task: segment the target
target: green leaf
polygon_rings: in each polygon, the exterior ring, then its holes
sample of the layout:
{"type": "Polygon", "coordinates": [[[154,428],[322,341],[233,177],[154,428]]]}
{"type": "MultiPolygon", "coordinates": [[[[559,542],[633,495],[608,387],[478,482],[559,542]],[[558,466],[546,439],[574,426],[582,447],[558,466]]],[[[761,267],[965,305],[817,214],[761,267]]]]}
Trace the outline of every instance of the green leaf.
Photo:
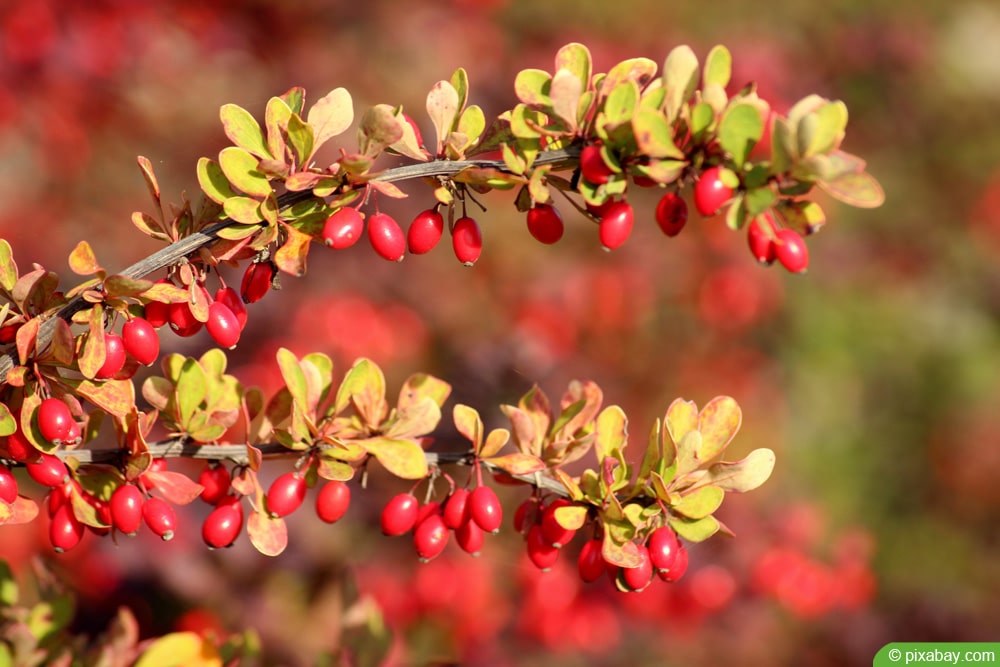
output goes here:
{"type": "Polygon", "coordinates": [[[732,61],[731,54],[725,46],[721,45],[714,46],[706,57],[703,78],[703,85],[715,84],[724,88],[729,84],[731,73],[731,65],[732,61]]]}
{"type": "Polygon", "coordinates": [[[770,172],[775,175],[782,174],[790,170],[799,159],[794,131],[792,126],[787,119],[776,116],[773,121],[771,140],[772,155],[770,172]]]}
{"type": "Polygon", "coordinates": [[[235,104],[225,104],[220,109],[220,116],[226,136],[238,147],[260,158],[269,158],[273,157],[265,143],[264,135],[259,124],[249,112],[235,104]]]}
{"type": "Polygon", "coordinates": [[[764,126],[759,111],[750,103],[739,103],[730,107],[721,118],[718,131],[719,141],[723,149],[731,154],[733,161],[737,167],[742,167],[754,145],[759,141],[763,133],[764,126]]]}
{"type": "Polygon", "coordinates": [[[711,128],[715,121],[715,109],[709,104],[705,102],[701,102],[694,106],[691,113],[691,132],[693,136],[699,137],[705,133],[711,128]]]}
{"type": "Polygon", "coordinates": [[[886,199],[883,189],[876,179],[866,172],[843,175],[833,180],[822,180],[818,182],[819,187],[833,197],[852,206],[863,208],[876,208],[882,205],[886,199]]]}
{"type": "Polygon", "coordinates": [[[458,96],[458,109],[465,109],[468,100],[469,86],[469,80],[467,72],[464,68],[459,67],[453,73],[450,79],[450,83],[456,91],[458,96]]]}
{"type": "Polygon", "coordinates": [[[627,419],[623,410],[619,406],[614,405],[606,407],[598,416],[596,427],[595,453],[599,462],[604,461],[606,457],[613,457],[627,445],[627,419]]]}
{"type": "Polygon", "coordinates": [[[516,96],[522,103],[536,110],[551,106],[551,101],[548,92],[551,81],[551,77],[549,73],[539,69],[526,69],[521,71],[516,75],[514,85],[516,96]]]}
{"type": "Polygon", "coordinates": [[[227,147],[222,150],[219,155],[220,166],[225,176],[232,185],[248,195],[258,197],[266,197],[273,191],[265,175],[258,170],[259,163],[257,159],[247,151],[237,147],[227,147]]]}
{"type": "Polygon", "coordinates": [[[419,444],[413,440],[379,437],[357,442],[376,458],[383,467],[390,473],[400,478],[413,480],[422,479],[428,475],[428,470],[425,455],[419,444]]]}
{"type": "Polygon", "coordinates": [[[485,457],[482,460],[487,463],[497,467],[512,475],[527,475],[547,469],[546,463],[539,458],[525,453],[518,452],[501,456],[485,457]]]}
{"type": "Polygon", "coordinates": [[[283,379],[294,401],[298,403],[301,409],[308,410],[309,404],[306,378],[296,356],[289,349],[281,347],[276,354],[277,362],[283,379]]]}
{"type": "Polygon", "coordinates": [[[287,134],[287,139],[292,149],[296,163],[300,167],[307,167],[313,155],[315,147],[315,140],[313,128],[297,114],[293,113],[288,119],[287,134]]]}
{"type": "Polygon", "coordinates": [[[743,199],[743,204],[746,214],[752,218],[771,208],[778,198],[778,196],[770,186],[763,186],[758,188],[748,189],[745,193],[743,199]]]}
{"type": "Polygon", "coordinates": [[[708,470],[704,482],[712,484],[726,492],[744,493],[757,488],[767,481],[773,470],[776,460],[773,450],[765,448],[760,448],[754,450],[742,460],[734,462],[722,462],[712,465],[708,470]]]}
{"type": "Polygon", "coordinates": [[[334,408],[334,414],[340,413],[348,404],[353,402],[357,410],[367,424],[374,426],[380,422],[386,409],[385,398],[385,378],[380,368],[371,360],[364,358],[359,358],[347,373],[338,390],[334,408]]]}
{"type": "Polygon", "coordinates": [[[278,160],[286,160],[285,152],[286,144],[284,136],[287,132],[288,123],[292,113],[290,108],[281,97],[271,97],[268,102],[265,111],[265,126],[267,130],[267,142],[271,155],[278,160]]]}
{"type": "Polygon", "coordinates": [[[0,284],[6,291],[11,291],[18,280],[18,272],[16,264],[13,258],[12,249],[9,242],[4,239],[0,239],[0,284]]]}
{"type": "Polygon", "coordinates": [[[17,421],[6,404],[0,403],[0,437],[6,437],[17,431],[17,421]]]}
{"type": "Polygon", "coordinates": [[[820,229],[826,222],[826,216],[821,206],[816,202],[805,200],[782,200],[777,206],[779,214],[787,225],[801,234],[806,235],[814,233],[820,229]]]}
{"type": "Polygon", "coordinates": [[[652,427],[645,452],[639,469],[638,478],[639,483],[648,478],[650,473],[657,469],[657,465],[662,458],[661,440],[662,436],[662,423],[660,419],[657,419],[652,427]]]}
{"type": "Polygon", "coordinates": [[[846,106],[841,100],[827,103],[800,119],[797,129],[797,136],[800,155],[804,157],[820,154],[824,154],[838,147],[843,139],[848,119],[848,111],[846,106]]]}
{"type": "Polygon", "coordinates": [[[638,90],[645,87],[655,76],[657,71],[657,66],[655,62],[647,58],[640,57],[625,60],[614,65],[609,71],[601,83],[599,89],[599,96],[610,96],[615,89],[620,87],[624,82],[630,82],[636,89],[636,97],[638,101],[638,90]]]}
{"type": "Polygon", "coordinates": [[[13,606],[17,603],[19,595],[19,591],[17,582],[7,562],[0,559],[0,608],[13,606]]]}
{"type": "Polygon", "coordinates": [[[670,517],[668,522],[670,527],[674,529],[678,536],[692,543],[698,543],[704,541],[719,531],[720,526],[719,522],[712,516],[707,516],[700,519],[693,520],[674,515],[670,517]]]}
{"type": "MultiPolygon", "coordinates": [[[[228,217],[238,222],[253,226],[259,230],[258,224],[264,220],[260,210],[260,202],[256,199],[240,196],[228,198],[223,205],[223,210],[228,217]]],[[[238,234],[239,228],[235,230],[238,234]]]]}
{"type": "Polygon", "coordinates": [[[698,84],[699,64],[697,57],[691,48],[685,44],[674,48],[666,58],[663,68],[663,78],[666,95],[664,106],[668,121],[672,123],[678,116],[682,106],[690,100],[698,84]]]}
{"type": "Polygon", "coordinates": [[[607,128],[631,121],[636,112],[639,102],[639,89],[636,83],[630,80],[625,80],[618,84],[607,93],[607,98],[603,106],[604,121],[603,126],[607,128]]]}
{"type": "Polygon", "coordinates": [[[315,103],[310,109],[307,115],[307,122],[312,127],[314,136],[314,151],[330,139],[343,133],[352,125],[354,118],[353,102],[350,94],[345,88],[339,87],[330,92],[315,103]]]}
{"type": "Polygon", "coordinates": [[[440,152],[446,138],[451,131],[460,109],[459,95],[454,86],[449,81],[438,81],[428,94],[426,101],[426,110],[435,128],[437,140],[435,154],[440,152]]]}
{"type": "Polygon", "coordinates": [[[671,158],[684,159],[684,154],[674,143],[670,126],[660,111],[642,108],[632,117],[632,126],[636,143],[641,153],[652,158],[671,158]]]}
{"type": "Polygon", "coordinates": [[[586,89],[590,84],[592,73],[592,60],[590,51],[585,45],[573,42],[561,47],[555,56],[555,72],[564,69],[572,73],[581,83],[582,89],[586,89]]]}
{"type": "Polygon", "coordinates": [[[702,486],[693,491],[682,495],[680,500],[670,505],[673,511],[690,519],[701,519],[714,513],[719,507],[723,501],[725,494],[723,489],[717,486],[702,486]]]}
{"type": "Polygon", "coordinates": [[[183,363],[176,385],[177,402],[181,425],[184,426],[190,421],[205,399],[207,391],[207,379],[201,366],[192,358],[186,358],[183,363]]]}
{"type": "Polygon", "coordinates": [[[207,197],[218,204],[222,204],[229,198],[236,196],[236,192],[232,188],[221,167],[218,163],[205,157],[200,157],[197,164],[197,176],[200,187],[207,197]]]}

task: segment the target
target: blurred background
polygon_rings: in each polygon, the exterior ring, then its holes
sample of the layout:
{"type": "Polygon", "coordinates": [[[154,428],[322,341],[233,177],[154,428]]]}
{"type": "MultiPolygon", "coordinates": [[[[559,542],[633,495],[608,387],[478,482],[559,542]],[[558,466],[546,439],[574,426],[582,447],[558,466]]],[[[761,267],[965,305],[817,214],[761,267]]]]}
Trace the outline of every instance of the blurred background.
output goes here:
{"type": "MultiPolygon", "coordinates": [[[[738,534],[691,547],[691,569],[683,581],[624,596],[602,582],[582,586],[574,573],[575,544],[552,573],[535,572],[512,529],[490,539],[477,560],[451,546],[439,560],[420,566],[408,540],[383,538],[377,528],[378,511],[396,486],[376,476],[367,492],[356,486],[349,516],[330,527],[305,510],[290,518],[290,549],[277,560],[258,555],[244,539],[224,553],[204,550],[197,527],[208,509],[191,506],[177,538],[166,545],[145,535],[120,545],[92,538],[58,558],[48,547],[44,522],[0,529],[0,554],[20,569],[32,554],[43,554],[80,595],[79,630],[97,632],[123,603],[134,609],[144,637],[184,628],[259,632],[266,664],[324,664],[343,641],[369,641],[341,633],[345,604],[360,594],[379,606],[392,633],[390,665],[451,661],[469,665],[863,665],[889,641],[996,641],[1000,599],[1000,268],[1000,6],[961,0],[705,3],[454,0],[427,2],[250,1],[6,0],[0,9],[0,236],[10,241],[22,272],[35,261],[72,279],[65,258],[80,239],[90,240],[105,268],[120,269],[159,247],[131,227],[130,213],[152,208],[134,158],[151,159],[168,202],[197,197],[195,162],[226,145],[217,110],[230,101],[261,117],[267,98],[299,85],[313,101],[337,86],[350,90],[358,110],[375,103],[401,104],[432,140],[423,100],[432,84],[464,66],[471,80],[471,99],[491,116],[514,104],[512,79],[522,67],[550,69],[556,49],[572,40],[590,46],[598,72],[629,56],[660,61],[678,44],[689,43],[701,58],[718,42],[732,50],[736,86],[753,80],[779,111],[811,92],[845,101],[851,113],[844,149],[865,157],[888,194],[882,209],[856,210],[821,198],[830,223],[808,242],[813,259],[806,277],[755,265],[742,236],[695,215],[678,238],[663,237],[652,218],[659,191],[632,188],[638,223],[629,243],[612,253],[601,252],[593,225],[563,206],[568,235],[553,248],[531,240],[509,192],[483,196],[484,256],[472,270],[459,265],[447,247],[391,265],[363,243],[343,252],[314,247],[305,279],[283,278],[281,291],[250,307],[250,323],[229,367],[247,384],[275,387],[277,346],[332,354],[340,374],[361,354],[385,368],[392,393],[411,372],[428,371],[454,384],[451,401],[476,405],[492,426],[504,425],[498,410],[537,383],[555,400],[573,378],[593,378],[629,415],[637,444],[676,396],[703,403],[718,394],[733,395],[745,410],[733,455],[766,445],[779,453],[775,476],[760,491],[728,499],[719,516],[738,534]]],[[[409,199],[381,203],[403,223],[433,202],[429,188],[409,182],[409,199]]],[[[185,340],[165,332],[164,349],[198,355],[210,345],[207,333],[185,340]]],[[[528,491],[503,489],[509,514],[528,491]]]]}

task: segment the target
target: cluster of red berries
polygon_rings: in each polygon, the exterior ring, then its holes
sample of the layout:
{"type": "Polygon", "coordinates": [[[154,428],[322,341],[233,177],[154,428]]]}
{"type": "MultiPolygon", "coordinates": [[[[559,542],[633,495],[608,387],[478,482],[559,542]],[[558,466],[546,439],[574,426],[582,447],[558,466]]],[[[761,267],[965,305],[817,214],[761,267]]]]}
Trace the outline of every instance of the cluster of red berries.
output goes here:
{"type": "MultiPolygon", "coordinates": [[[[401,261],[408,250],[412,254],[424,254],[436,247],[443,235],[445,225],[443,216],[436,207],[417,213],[405,234],[397,221],[390,215],[378,211],[367,219],[367,233],[370,243],[377,254],[389,261],[401,261]]],[[[365,222],[357,208],[345,207],[334,212],[326,221],[321,235],[325,245],[337,249],[347,248],[355,244],[365,231],[365,222]]],[[[466,266],[471,266],[480,258],[483,243],[480,227],[474,218],[465,215],[455,220],[451,228],[452,246],[457,259],[466,266]]]]}
{"type": "Polygon", "coordinates": [[[390,499],[383,509],[381,516],[382,532],[388,536],[399,536],[412,532],[415,550],[422,562],[427,562],[439,555],[447,545],[451,531],[455,532],[456,541],[462,550],[477,556],[481,551],[486,533],[497,533],[502,523],[502,507],[496,494],[490,486],[481,485],[470,491],[465,488],[456,488],[444,502],[431,501],[422,505],[412,493],[399,494],[390,499]]]}
{"type": "MultiPolygon", "coordinates": [[[[645,542],[635,542],[641,561],[635,568],[624,568],[606,561],[603,555],[603,541],[596,537],[586,541],[580,551],[577,562],[579,576],[584,582],[591,583],[606,575],[622,591],[642,591],[653,581],[654,575],[671,584],[681,578],[688,568],[688,552],[670,527],[662,526],[650,532],[645,542]]],[[[565,498],[558,498],[546,504],[533,495],[519,506],[514,517],[514,528],[525,536],[527,554],[532,563],[542,571],[549,571],[556,563],[563,548],[571,542],[578,531],[565,527],[557,520],[556,513],[559,508],[573,506],[572,502],[565,498]]]]}

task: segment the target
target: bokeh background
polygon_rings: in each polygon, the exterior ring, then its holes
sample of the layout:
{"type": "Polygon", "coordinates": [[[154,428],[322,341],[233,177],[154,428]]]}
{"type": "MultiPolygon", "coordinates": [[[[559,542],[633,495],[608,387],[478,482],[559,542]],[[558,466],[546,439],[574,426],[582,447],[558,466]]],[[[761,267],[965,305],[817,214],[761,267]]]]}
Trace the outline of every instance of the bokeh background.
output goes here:
{"type": "MultiPolygon", "coordinates": [[[[89,239],[106,268],[121,268],[158,248],[130,225],[130,213],[151,208],[134,157],[151,159],[168,201],[197,196],[194,163],[225,146],[217,109],[232,101],[260,116],[267,98],[300,84],[314,100],[336,86],[350,89],[358,109],[376,103],[402,104],[429,137],[425,92],[461,65],[470,73],[472,101],[493,115],[513,104],[512,77],[525,66],[550,69],[555,50],[571,40],[589,45],[599,72],[626,57],[647,56],[659,62],[678,44],[687,43],[702,57],[718,42],[733,51],[736,85],[752,80],[779,111],[811,92],[846,101],[851,113],[845,149],[864,156],[888,194],[883,208],[864,212],[822,200],[831,222],[810,241],[812,264],[805,277],[755,265],[741,236],[695,216],[677,239],[664,238],[651,218],[658,191],[629,194],[639,214],[632,240],[611,254],[600,251],[593,225],[566,210],[568,235],[554,248],[533,242],[507,193],[484,197],[485,256],[472,270],[459,266],[447,247],[391,265],[360,244],[344,252],[314,248],[305,279],[283,278],[281,291],[258,303],[229,367],[248,384],[275,387],[277,346],[331,354],[342,372],[361,354],[383,365],[393,388],[411,372],[429,371],[454,384],[453,400],[477,406],[494,426],[502,425],[497,405],[514,402],[535,383],[556,398],[572,378],[592,378],[628,412],[637,442],[676,396],[703,402],[718,394],[734,395],[745,411],[735,454],[768,445],[779,453],[776,474],[762,490],[728,499],[720,515],[738,535],[691,547],[692,568],[683,581],[628,596],[576,581],[571,554],[546,576],[533,571],[513,530],[491,539],[479,560],[452,548],[430,565],[418,565],[410,544],[378,535],[377,514],[394,485],[376,476],[369,491],[356,487],[350,516],[331,528],[304,510],[291,519],[291,546],[278,560],[257,555],[245,541],[221,553],[201,546],[198,525],[207,509],[191,508],[174,542],[89,540],[68,555],[50,554],[43,525],[0,528],[0,554],[22,569],[32,554],[43,554],[80,595],[79,631],[97,632],[123,603],[134,609],[145,637],[182,627],[256,630],[263,644],[262,664],[328,664],[342,641],[366,641],[341,632],[344,604],[361,596],[379,606],[393,635],[390,663],[403,665],[452,660],[469,665],[863,665],[888,641],[1000,641],[995,620],[1000,612],[1000,268],[1000,6],[962,0],[683,3],[490,0],[331,2],[62,0],[4,0],[0,9],[0,235],[12,243],[21,270],[35,262],[69,276],[65,257],[80,239],[89,239]]],[[[408,184],[409,199],[382,204],[402,221],[429,205],[433,196],[422,184],[408,184]]],[[[165,348],[197,355],[209,345],[207,334],[183,340],[164,333],[165,348]]],[[[504,489],[508,512],[527,494],[523,489],[504,489]]]]}

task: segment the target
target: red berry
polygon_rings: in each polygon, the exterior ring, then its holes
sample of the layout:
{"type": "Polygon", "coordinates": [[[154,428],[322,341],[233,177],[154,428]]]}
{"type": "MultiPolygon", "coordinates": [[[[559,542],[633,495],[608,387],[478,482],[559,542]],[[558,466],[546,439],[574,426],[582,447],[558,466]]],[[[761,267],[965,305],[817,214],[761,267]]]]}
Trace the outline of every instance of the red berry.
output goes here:
{"type": "Polygon", "coordinates": [[[557,560],[560,550],[548,544],[544,536],[540,525],[537,524],[532,526],[528,533],[526,546],[528,555],[533,564],[541,570],[546,571],[550,570],[557,560]]]}
{"type": "Polygon", "coordinates": [[[775,243],[775,256],[786,270],[793,273],[802,273],[807,270],[809,262],[808,248],[803,237],[793,230],[786,228],[777,232],[775,243]]]}
{"type": "Polygon", "coordinates": [[[534,509],[537,504],[537,500],[532,496],[521,503],[515,511],[513,522],[515,530],[520,533],[524,533],[525,529],[525,524],[528,514],[534,509]]]}
{"type": "Polygon", "coordinates": [[[388,501],[381,514],[381,524],[382,532],[388,536],[398,536],[410,531],[415,526],[419,509],[419,503],[416,497],[408,493],[396,495],[388,501]]]}
{"type": "Polygon", "coordinates": [[[19,462],[24,462],[36,458],[39,452],[25,436],[22,431],[18,430],[6,437],[6,450],[9,458],[19,462]]]}
{"type": "Polygon", "coordinates": [[[415,523],[415,525],[419,525],[421,523],[428,517],[432,515],[442,515],[442,504],[436,501],[431,501],[419,507],[415,523]]]}
{"type": "Polygon", "coordinates": [[[29,462],[25,465],[30,476],[38,483],[44,486],[55,487],[62,485],[67,479],[68,475],[68,471],[65,464],[59,457],[45,453],[41,453],[37,461],[29,462]]]}
{"type": "Polygon", "coordinates": [[[722,167],[715,166],[704,171],[694,187],[694,200],[696,208],[703,217],[713,217],[719,210],[733,195],[733,189],[722,180],[722,167]]]}
{"type": "Polygon", "coordinates": [[[414,545],[421,561],[426,562],[434,558],[442,552],[447,544],[450,533],[440,514],[432,514],[416,526],[414,533],[414,545]]]}
{"type": "Polygon", "coordinates": [[[646,588],[652,580],[653,574],[653,567],[651,563],[650,555],[645,545],[636,544],[641,560],[638,566],[630,568],[622,568],[622,576],[624,581],[628,588],[634,591],[640,591],[646,588]]]}
{"type": "Polygon", "coordinates": [[[324,244],[335,249],[345,249],[355,244],[361,237],[364,231],[364,221],[357,209],[352,207],[345,207],[338,210],[328,217],[325,223],[321,234],[324,244]]]}
{"type": "Polygon", "coordinates": [[[160,537],[165,541],[169,541],[174,537],[176,526],[176,515],[172,506],[160,498],[150,497],[143,503],[142,510],[143,519],[152,532],[160,537]]]}
{"type": "Polygon", "coordinates": [[[326,523],[334,523],[344,516],[349,507],[351,495],[349,487],[343,481],[334,480],[326,483],[320,490],[316,498],[316,508],[317,516],[326,523]]]}
{"type": "Polygon", "coordinates": [[[23,325],[23,323],[16,323],[0,327],[0,345],[5,345],[15,341],[17,332],[23,325]]]}
{"type": "Polygon", "coordinates": [[[581,152],[580,157],[580,167],[583,178],[587,181],[596,185],[606,184],[614,172],[611,169],[605,162],[602,156],[600,147],[592,144],[584,147],[581,152]]]}
{"type": "Polygon", "coordinates": [[[123,326],[122,333],[124,346],[127,354],[140,363],[147,366],[155,362],[159,356],[160,344],[157,332],[151,323],[145,319],[137,317],[126,322],[123,326]]]}
{"type": "Polygon", "coordinates": [[[671,567],[668,571],[658,571],[658,576],[663,580],[669,583],[672,583],[680,579],[685,573],[688,567],[688,551],[682,544],[678,550],[676,557],[671,567]]]}
{"type": "Polygon", "coordinates": [[[368,219],[368,236],[373,249],[383,258],[390,261],[402,261],[406,248],[406,238],[401,228],[394,218],[384,213],[375,213],[368,219]]]}
{"type": "Polygon", "coordinates": [[[139,529],[142,520],[145,497],[137,486],[125,483],[118,487],[113,493],[110,500],[111,522],[114,528],[127,535],[134,535],[139,529]]]}
{"type": "Polygon", "coordinates": [[[458,260],[466,266],[472,266],[480,257],[483,245],[481,231],[477,223],[473,218],[466,216],[456,220],[452,231],[453,249],[458,260]]]}
{"type": "Polygon", "coordinates": [[[18,486],[17,481],[12,472],[7,466],[0,464],[0,500],[10,504],[14,502],[18,495],[18,486]]]}
{"type": "Polygon", "coordinates": [[[205,542],[210,548],[225,548],[232,545],[242,530],[243,520],[243,511],[240,497],[226,496],[206,518],[202,525],[202,535],[205,542]]]}
{"type": "Polygon", "coordinates": [[[490,486],[481,485],[472,491],[469,498],[469,507],[470,519],[474,521],[485,531],[491,533],[497,533],[502,523],[502,507],[494,490],[490,486]]]}
{"type": "Polygon", "coordinates": [[[245,305],[236,290],[231,287],[227,286],[216,291],[215,300],[224,304],[230,309],[237,319],[241,331],[245,328],[248,318],[248,313],[245,305]]]}
{"type": "Polygon", "coordinates": [[[169,304],[155,301],[151,301],[145,305],[143,313],[145,319],[155,328],[159,328],[168,322],[169,318],[169,304]]]}
{"type": "Polygon", "coordinates": [[[776,231],[772,217],[768,212],[754,218],[748,226],[748,243],[752,254],[757,261],[766,265],[771,264],[776,258],[776,231]]]}
{"type": "Polygon", "coordinates": [[[655,215],[656,220],[663,233],[669,237],[676,236],[683,228],[687,222],[688,214],[687,202],[675,192],[667,192],[661,198],[657,205],[655,215]]]}
{"type": "Polygon", "coordinates": [[[569,543],[577,531],[567,529],[558,523],[555,516],[555,512],[558,508],[569,506],[573,503],[564,498],[559,498],[551,503],[543,510],[540,524],[542,528],[543,535],[548,544],[557,548],[569,543]]]}
{"type": "Polygon", "coordinates": [[[52,488],[46,499],[46,508],[50,517],[54,516],[57,510],[64,505],[70,503],[73,494],[79,492],[79,487],[77,482],[72,479],[67,479],[64,483],[52,488]]]}
{"type": "Polygon", "coordinates": [[[468,500],[471,494],[466,488],[457,488],[449,497],[445,503],[443,509],[443,516],[446,526],[453,530],[457,530],[469,521],[469,509],[468,500]]]}
{"type": "Polygon", "coordinates": [[[68,441],[72,433],[72,426],[75,422],[67,404],[59,398],[47,398],[42,401],[37,410],[37,426],[42,435],[47,441],[57,444],[68,441]]]}
{"type": "Polygon", "coordinates": [[[229,349],[235,348],[240,338],[241,329],[237,317],[229,307],[219,301],[215,301],[209,307],[208,319],[206,323],[206,329],[219,346],[229,349]]]}
{"type": "Polygon", "coordinates": [[[169,305],[169,323],[170,327],[178,336],[185,337],[190,337],[200,331],[204,323],[196,319],[188,303],[186,302],[176,302],[169,305]]]}
{"type": "Polygon", "coordinates": [[[653,566],[658,572],[669,571],[676,559],[681,546],[677,536],[673,529],[667,526],[663,526],[653,531],[649,536],[647,543],[648,552],[653,566]]]}
{"type": "Polygon", "coordinates": [[[444,219],[441,213],[433,208],[417,214],[407,230],[407,243],[410,254],[423,254],[432,250],[438,243],[442,237],[444,226],[444,219]]]}
{"type": "Polygon", "coordinates": [[[276,478],[269,488],[267,495],[267,507],[270,514],[275,517],[283,517],[289,515],[299,508],[305,498],[307,487],[305,478],[296,472],[287,472],[276,478]]]}
{"type": "Polygon", "coordinates": [[[564,224],[560,213],[555,207],[549,204],[541,204],[533,207],[527,213],[527,226],[530,233],[535,239],[544,244],[554,244],[562,238],[564,231],[564,224]]]}
{"type": "Polygon", "coordinates": [[[123,369],[126,359],[126,353],[123,340],[119,335],[110,332],[105,334],[105,359],[102,365],[95,374],[95,378],[100,379],[107,379],[115,376],[123,369]]]}
{"type": "Polygon", "coordinates": [[[485,533],[474,521],[468,520],[455,530],[456,541],[463,550],[475,556],[479,555],[485,540],[485,533]]]}
{"type": "Polygon", "coordinates": [[[55,512],[52,517],[49,529],[50,541],[55,551],[60,553],[70,550],[79,544],[85,531],[85,527],[76,517],[73,511],[71,503],[63,503],[55,512]]]}
{"type": "Polygon", "coordinates": [[[214,463],[206,463],[199,476],[198,482],[203,488],[200,498],[207,503],[214,505],[221,501],[228,494],[231,483],[231,476],[229,471],[225,466],[214,463]]]}
{"type": "Polygon", "coordinates": [[[240,292],[242,299],[245,303],[255,303],[261,299],[274,287],[277,268],[273,262],[267,260],[259,262],[254,261],[247,268],[242,279],[240,292]]]}
{"type": "Polygon", "coordinates": [[[580,552],[578,559],[578,571],[580,576],[583,581],[589,583],[595,581],[605,574],[607,566],[602,553],[602,541],[598,539],[591,539],[586,542],[580,552]]]}
{"type": "Polygon", "coordinates": [[[599,237],[602,247],[606,250],[612,250],[622,245],[628,238],[631,233],[634,222],[634,211],[632,205],[624,201],[617,201],[606,207],[599,226],[599,237]]]}
{"type": "Polygon", "coordinates": [[[89,493],[83,493],[82,496],[86,503],[93,507],[98,521],[105,525],[101,527],[93,526],[88,526],[89,529],[97,534],[104,535],[109,533],[112,520],[110,503],[103,500],[89,493]]]}

